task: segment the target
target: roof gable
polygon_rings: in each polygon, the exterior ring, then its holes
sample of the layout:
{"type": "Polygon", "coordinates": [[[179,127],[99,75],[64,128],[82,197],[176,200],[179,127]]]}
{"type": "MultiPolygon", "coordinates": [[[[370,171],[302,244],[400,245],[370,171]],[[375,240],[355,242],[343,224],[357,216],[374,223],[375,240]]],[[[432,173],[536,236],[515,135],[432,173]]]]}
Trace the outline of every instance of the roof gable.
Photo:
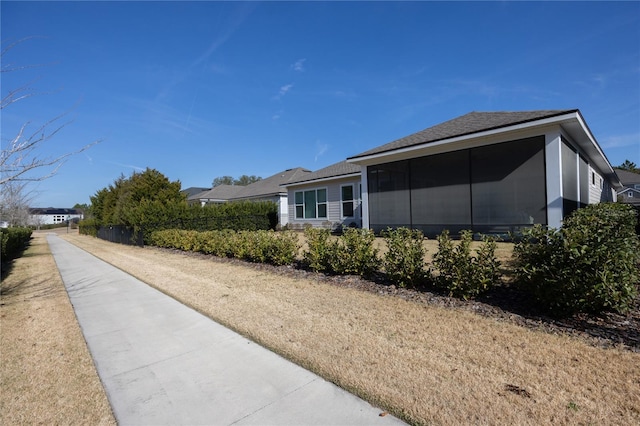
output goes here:
{"type": "Polygon", "coordinates": [[[277,195],[284,191],[283,190],[280,185],[284,185],[294,180],[300,179],[307,174],[311,173],[310,170],[299,167],[297,167],[277,173],[267,178],[262,179],[247,186],[243,187],[242,191],[234,198],[238,199],[242,199],[264,197],[277,195]]]}
{"type": "Polygon", "coordinates": [[[432,143],[443,140],[501,128],[557,116],[578,111],[579,110],[551,110],[508,112],[472,112],[426,129],[370,150],[349,158],[353,159],[383,153],[413,146],[432,143]]]}
{"type": "Polygon", "coordinates": [[[228,200],[236,196],[241,192],[244,187],[239,186],[229,185],[224,184],[216,186],[209,190],[192,195],[187,199],[192,200],[221,200],[223,201],[228,200]]]}
{"type": "Polygon", "coordinates": [[[299,179],[290,181],[287,185],[300,184],[318,180],[322,180],[341,177],[361,173],[361,167],[355,164],[349,163],[345,160],[342,161],[308,174],[299,179]]]}
{"type": "Polygon", "coordinates": [[[640,184],[640,174],[616,168],[615,171],[623,185],[628,186],[636,184],[640,184]]]}

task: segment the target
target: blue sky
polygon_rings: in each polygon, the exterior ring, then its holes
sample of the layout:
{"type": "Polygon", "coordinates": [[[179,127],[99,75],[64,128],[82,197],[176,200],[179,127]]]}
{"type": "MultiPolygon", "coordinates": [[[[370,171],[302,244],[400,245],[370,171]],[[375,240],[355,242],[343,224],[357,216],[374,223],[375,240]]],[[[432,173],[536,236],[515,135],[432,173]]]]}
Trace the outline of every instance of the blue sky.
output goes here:
{"type": "Polygon", "coordinates": [[[56,176],[34,186],[34,206],[70,207],[77,203],[89,203],[89,197],[122,175],[151,166],[186,187],[210,185],[215,176],[248,174],[267,177],[279,171],[298,166],[314,170],[471,111],[509,111],[578,108],[613,166],[628,159],[640,165],[640,2],[128,2],[0,2],[2,45],[28,37],[3,55],[3,64],[21,68],[2,75],[2,93],[29,84],[35,95],[2,110],[2,141],[12,138],[23,123],[41,124],[63,112],[69,124],[39,151],[43,157],[74,151],[99,138],[102,142],[69,159],[56,176]]]}

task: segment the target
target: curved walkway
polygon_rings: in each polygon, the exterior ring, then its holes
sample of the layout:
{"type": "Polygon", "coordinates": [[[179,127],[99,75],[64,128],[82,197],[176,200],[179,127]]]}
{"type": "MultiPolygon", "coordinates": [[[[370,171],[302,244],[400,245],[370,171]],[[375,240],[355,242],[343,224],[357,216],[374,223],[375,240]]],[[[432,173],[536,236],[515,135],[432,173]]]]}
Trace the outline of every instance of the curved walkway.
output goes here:
{"type": "Polygon", "coordinates": [[[379,416],[381,410],[224,327],[118,269],[54,235],[48,235],[48,241],[116,418],[120,425],[178,425],[182,424],[243,425],[389,425],[403,423],[392,416],[379,416]]]}

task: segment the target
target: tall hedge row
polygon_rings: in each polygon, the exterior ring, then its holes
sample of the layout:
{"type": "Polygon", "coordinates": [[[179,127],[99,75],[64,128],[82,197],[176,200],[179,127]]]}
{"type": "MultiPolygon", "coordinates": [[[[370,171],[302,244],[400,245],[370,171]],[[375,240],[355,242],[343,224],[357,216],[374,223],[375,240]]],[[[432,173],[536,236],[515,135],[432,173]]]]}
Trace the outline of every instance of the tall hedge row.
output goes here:
{"type": "Polygon", "coordinates": [[[18,227],[12,228],[0,228],[1,246],[0,253],[3,262],[9,260],[19,257],[22,252],[25,248],[32,235],[32,231],[30,228],[18,227]]]}

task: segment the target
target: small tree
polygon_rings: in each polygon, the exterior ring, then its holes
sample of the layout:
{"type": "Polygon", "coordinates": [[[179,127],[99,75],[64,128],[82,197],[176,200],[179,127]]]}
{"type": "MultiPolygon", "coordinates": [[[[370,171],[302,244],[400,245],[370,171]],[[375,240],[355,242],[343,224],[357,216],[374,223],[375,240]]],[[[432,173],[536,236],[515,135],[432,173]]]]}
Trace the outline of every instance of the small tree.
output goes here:
{"type": "Polygon", "coordinates": [[[627,159],[622,164],[617,167],[619,169],[624,170],[635,173],[639,173],[640,175],[640,170],[636,165],[635,163],[627,159]]]}

